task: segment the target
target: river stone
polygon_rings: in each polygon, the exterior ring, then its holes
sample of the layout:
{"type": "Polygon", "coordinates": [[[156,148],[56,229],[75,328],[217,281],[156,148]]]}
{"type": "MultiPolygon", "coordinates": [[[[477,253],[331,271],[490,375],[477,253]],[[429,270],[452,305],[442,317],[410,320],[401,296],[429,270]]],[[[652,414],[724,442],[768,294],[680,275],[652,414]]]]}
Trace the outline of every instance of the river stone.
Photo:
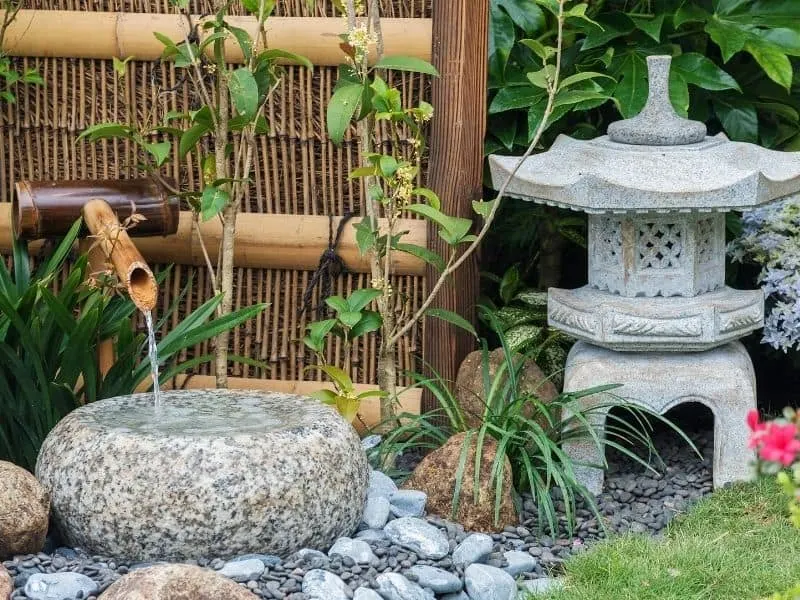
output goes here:
{"type": "Polygon", "coordinates": [[[330,557],[337,555],[351,558],[356,564],[368,564],[373,560],[377,558],[367,542],[361,540],[357,540],[346,537],[340,537],[330,549],[328,553],[330,557]]]}
{"type": "MultiPolygon", "coordinates": [[[[468,427],[475,428],[480,427],[486,404],[486,394],[484,390],[483,351],[477,350],[467,355],[459,367],[456,379],[456,398],[464,413],[468,427]]],[[[516,353],[513,360],[524,363],[520,369],[518,379],[518,390],[520,394],[531,394],[545,404],[552,402],[558,395],[558,389],[534,361],[516,353]]],[[[488,353],[488,369],[490,380],[494,380],[497,370],[507,362],[504,348],[498,348],[488,353]]],[[[536,418],[536,408],[532,403],[525,411],[526,416],[536,418]]],[[[537,420],[543,427],[547,425],[547,420],[540,416],[537,420]]],[[[507,379],[509,373],[506,369],[503,381],[507,379]]]]}
{"type": "Polygon", "coordinates": [[[373,470],[370,471],[368,493],[369,496],[381,496],[390,499],[393,494],[399,490],[396,484],[391,478],[380,471],[373,470]]]}
{"type": "Polygon", "coordinates": [[[475,533],[467,536],[454,550],[452,556],[453,563],[465,567],[471,564],[485,561],[492,552],[494,544],[492,537],[488,535],[480,533],[475,533]]]}
{"type": "Polygon", "coordinates": [[[86,598],[98,591],[98,585],[90,578],[82,574],[67,571],[59,573],[34,573],[28,579],[24,587],[25,595],[31,600],[71,600],[79,598],[86,598]]]}
{"type": "Polygon", "coordinates": [[[396,573],[385,573],[377,576],[376,581],[378,585],[378,593],[386,600],[435,600],[433,592],[424,589],[419,585],[409,580],[403,575],[396,573]]]}
{"type": "Polygon", "coordinates": [[[460,591],[463,587],[461,579],[455,574],[443,569],[426,565],[415,565],[406,571],[406,575],[410,576],[417,581],[418,584],[424,588],[428,588],[438,594],[447,593],[452,593],[460,591]]]}
{"type": "Polygon", "coordinates": [[[66,542],[95,554],[139,559],[194,559],[207,556],[232,556],[253,552],[286,555],[306,546],[329,547],[339,536],[351,533],[360,521],[368,483],[369,466],[355,430],[330,407],[300,396],[249,391],[211,390],[166,392],[158,413],[149,394],[107,399],[78,408],[62,420],[44,441],[37,465],[37,476],[52,493],[53,515],[66,542]]]}
{"type": "Polygon", "coordinates": [[[492,566],[475,563],[467,567],[465,571],[465,585],[467,593],[472,600],[514,600],[517,592],[517,586],[515,581],[507,572],[492,566]]]}
{"type": "Polygon", "coordinates": [[[434,526],[420,519],[412,517],[404,517],[392,521],[387,524],[384,530],[391,542],[415,552],[420,558],[436,560],[443,558],[449,553],[449,542],[447,536],[434,526]]]}
{"type": "Polygon", "coordinates": [[[355,534],[354,538],[365,541],[368,543],[372,543],[381,542],[388,539],[387,535],[383,529],[365,529],[355,534]]]}
{"type": "Polygon", "coordinates": [[[341,578],[334,574],[320,569],[315,569],[307,572],[303,578],[302,585],[302,592],[308,596],[311,600],[349,600],[352,596],[352,592],[345,582],[341,578]]]}
{"type": "Polygon", "coordinates": [[[384,527],[390,516],[390,504],[388,499],[384,496],[375,494],[368,496],[364,509],[362,519],[363,523],[370,529],[380,529],[384,527]]]}
{"type": "Polygon", "coordinates": [[[13,580],[7,570],[0,564],[0,600],[8,600],[11,596],[14,589],[14,584],[13,580]]]}
{"type": "Polygon", "coordinates": [[[392,495],[390,499],[390,510],[395,517],[419,517],[423,516],[427,499],[427,495],[423,492],[415,490],[399,490],[392,495]]]}
{"type": "Polygon", "coordinates": [[[375,590],[369,588],[363,587],[358,587],[354,593],[353,600],[384,600],[375,590]]]}
{"type": "Polygon", "coordinates": [[[210,570],[187,564],[162,564],[134,571],[124,576],[114,583],[100,596],[98,600],[258,600],[257,597],[242,586],[210,570]]]}
{"type": "Polygon", "coordinates": [[[527,552],[513,550],[504,552],[504,556],[508,564],[504,569],[508,573],[513,577],[517,577],[519,574],[532,572],[536,566],[536,560],[527,552]]]}
{"type": "Polygon", "coordinates": [[[0,560],[18,554],[34,554],[40,551],[44,545],[48,527],[50,502],[45,489],[34,476],[24,469],[9,462],[0,461],[0,534],[0,560]]]}
{"type": "Polygon", "coordinates": [[[258,579],[266,568],[264,562],[256,558],[249,559],[229,561],[217,572],[222,575],[237,582],[245,582],[258,579]]]}
{"type": "MultiPolygon", "coordinates": [[[[497,451],[497,441],[489,436],[484,437],[478,481],[478,498],[476,503],[474,492],[475,450],[478,436],[472,432],[463,475],[460,498],[455,520],[469,531],[502,531],[505,526],[518,526],[518,518],[512,497],[513,483],[511,465],[506,457],[505,462],[499,520],[495,522],[494,516],[495,498],[495,488],[491,474],[497,451]]],[[[462,449],[467,433],[459,433],[451,438],[440,448],[428,454],[419,464],[404,485],[406,489],[420,490],[426,493],[428,498],[426,508],[427,512],[447,519],[451,519],[454,491],[457,483],[456,476],[461,459],[462,449]]]]}

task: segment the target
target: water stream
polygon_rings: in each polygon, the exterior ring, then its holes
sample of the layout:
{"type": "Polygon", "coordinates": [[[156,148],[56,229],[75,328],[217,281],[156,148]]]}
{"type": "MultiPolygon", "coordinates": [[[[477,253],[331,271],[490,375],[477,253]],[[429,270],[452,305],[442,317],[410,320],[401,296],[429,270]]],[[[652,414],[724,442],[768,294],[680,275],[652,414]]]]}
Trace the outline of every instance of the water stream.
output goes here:
{"type": "Polygon", "coordinates": [[[148,310],[144,312],[145,319],[148,332],[148,353],[151,369],[153,385],[153,393],[154,405],[157,410],[160,410],[162,402],[161,397],[161,392],[159,384],[159,365],[157,351],[157,345],[155,337],[154,327],[153,323],[152,312],[148,310]]]}

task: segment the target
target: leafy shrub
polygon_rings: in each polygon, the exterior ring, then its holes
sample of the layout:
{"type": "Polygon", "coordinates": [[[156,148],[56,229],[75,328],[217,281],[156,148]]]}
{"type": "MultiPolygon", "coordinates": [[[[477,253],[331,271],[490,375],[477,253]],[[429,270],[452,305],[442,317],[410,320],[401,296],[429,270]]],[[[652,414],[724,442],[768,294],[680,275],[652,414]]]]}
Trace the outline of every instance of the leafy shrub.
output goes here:
{"type": "MultiPolygon", "coordinates": [[[[613,384],[561,395],[551,402],[545,403],[532,394],[521,392],[518,375],[525,364],[520,355],[511,351],[502,333],[497,331],[504,350],[505,361],[491,379],[487,346],[484,340],[482,366],[485,406],[480,427],[471,428],[451,386],[436,372],[429,378],[413,374],[416,385],[429,391],[438,401],[440,409],[421,415],[403,414],[399,416],[400,425],[393,428],[374,451],[373,462],[384,465],[387,458],[411,451],[427,451],[439,448],[454,434],[470,431],[477,436],[476,462],[480,460],[487,435],[497,441],[498,453],[492,465],[490,487],[495,488],[494,509],[497,521],[505,491],[502,484],[505,473],[505,458],[510,461],[515,489],[530,494],[538,507],[540,527],[550,532],[559,532],[559,520],[550,491],[555,485],[562,490],[567,530],[573,532],[578,499],[582,498],[600,520],[593,496],[577,480],[573,462],[560,447],[566,441],[590,437],[599,448],[612,447],[647,467],[647,462],[629,449],[631,443],[641,444],[652,456],[656,454],[650,435],[649,417],[668,423],[664,418],[614,398],[601,402],[588,409],[580,409],[577,402],[580,398],[602,393],[607,395],[618,386],[613,384]],[[613,407],[623,414],[608,413],[604,437],[593,421],[593,415],[613,407]]],[[[465,467],[462,463],[457,470],[452,517],[457,513],[465,467]]],[[[465,445],[472,445],[471,436],[466,436],[465,445]]]]}
{"type": "MultiPolygon", "coordinates": [[[[150,366],[145,357],[146,335],[134,333],[133,322],[135,307],[127,297],[110,295],[103,289],[85,284],[89,268],[86,256],[79,257],[69,270],[62,284],[55,285],[80,230],[79,220],[46,260],[31,273],[27,246],[18,242],[14,245],[11,270],[0,260],[0,459],[14,462],[29,469],[34,467],[40,445],[49,432],[66,414],[83,404],[103,398],[132,393],[150,377],[150,366]],[[99,344],[113,338],[118,360],[104,378],[96,362],[99,344]]],[[[211,360],[211,355],[200,356],[178,363],[180,352],[213,337],[223,329],[237,326],[262,310],[264,305],[254,306],[217,319],[212,317],[220,301],[219,296],[201,305],[158,343],[159,359],[168,366],[161,371],[161,382],[185,370],[211,360]]]]}
{"type": "MultiPolygon", "coordinates": [[[[671,97],[677,112],[708,124],[712,132],[724,131],[732,139],[788,149],[800,149],[800,104],[797,81],[793,77],[793,57],[800,56],[800,2],[792,0],[610,0],[593,3],[584,13],[572,14],[567,20],[566,48],[562,61],[565,77],[573,76],[574,85],[557,102],[556,111],[550,121],[551,135],[561,132],[586,139],[602,134],[610,121],[639,113],[647,98],[646,56],[657,53],[674,55],[671,77],[671,97]]],[[[517,152],[528,143],[541,118],[545,93],[541,85],[542,60],[537,54],[537,45],[557,35],[553,16],[532,0],[492,0],[490,32],[490,97],[487,153],[502,151],[517,152]]]]}

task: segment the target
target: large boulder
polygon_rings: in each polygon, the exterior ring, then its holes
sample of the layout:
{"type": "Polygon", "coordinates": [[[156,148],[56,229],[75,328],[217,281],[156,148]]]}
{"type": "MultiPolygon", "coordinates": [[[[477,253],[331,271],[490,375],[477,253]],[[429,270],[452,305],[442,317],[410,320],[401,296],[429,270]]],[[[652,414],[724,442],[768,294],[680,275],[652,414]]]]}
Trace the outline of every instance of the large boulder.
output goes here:
{"type": "MultiPolygon", "coordinates": [[[[486,403],[486,394],[484,389],[483,370],[483,351],[475,351],[466,356],[459,368],[456,380],[456,398],[464,413],[469,427],[479,427],[486,403]]],[[[531,394],[544,403],[548,403],[554,400],[558,395],[558,390],[534,361],[524,358],[521,354],[517,354],[514,359],[519,365],[519,361],[524,361],[520,371],[518,382],[518,390],[520,394],[531,394]]],[[[488,353],[489,373],[490,380],[494,378],[500,367],[506,360],[503,348],[498,348],[488,353]]],[[[535,417],[533,406],[527,413],[527,417],[535,417]]],[[[507,378],[507,372],[503,377],[507,378]]]]}
{"type": "MultiPolygon", "coordinates": [[[[501,531],[504,527],[518,524],[518,518],[513,501],[513,480],[511,466],[506,457],[499,521],[494,522],[495,490],[491,482],[491,469],[497,453],[497,442],[489,436],[484,437],[479,475],[478,501],[474,501],[474,474],[477,434],[471,431],[471,441],[466,460],[458,509],[454,519],[470,531],[501,531]]],[[[460,433],[450,438],[441,448],[430,453],[422,460],[405,484],[405,488],[423,491],[428,495],[427,511],[448,519],[452,518],[452,503],[460,457],[467,433],[460,433]]]]}
{"type": "Polygon", "coordinates": [[[257,600],[257,596],[238,584],[212,571],[195,566],[184,564],[163,564],[137,570],[124,576],[113,584],[100,596],[98,600],[257,600]]]}
{"type": "Polygon", "coordinates": [[[39,552],[43,547],[48,528],[50,503],[49,497],[44,488],[34,476],[24,469],[8,462],[0,461],[0,535],[0,559],[17,554],[33,554],[39,552]]]}
{"type": "Polygon", "coordinates": [[[10,575],[6,569],[0,564],[0,600],[9,600],[14,588],[13,581],[10,575]]]}

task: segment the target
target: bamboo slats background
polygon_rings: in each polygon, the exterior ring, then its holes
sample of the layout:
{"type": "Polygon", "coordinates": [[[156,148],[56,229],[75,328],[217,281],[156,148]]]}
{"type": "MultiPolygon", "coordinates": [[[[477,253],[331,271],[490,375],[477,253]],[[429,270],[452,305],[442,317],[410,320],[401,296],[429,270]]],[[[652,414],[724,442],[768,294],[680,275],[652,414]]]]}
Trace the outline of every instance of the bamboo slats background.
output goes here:
{"type": "MultiPolygon", "coordinates": [[[[136,175],[134,149],[126,142],[75,143],[80,132],[89,125],[103,121],[131,122],[150,118],[150,110],[159,103],[166,103],[167,110],[187,110],[198,106],[187,84],[170,64],[131,61],[124,80],[115,76],[111,60],[55,58],[41,59],[19,58],[20,67],[37,67],[46,84],[19,89],[18,105],[3,105],[0,129],[0,201],[9,203],[15,181],[20,178],[41,180],[130,177],[136,175]]],[[[360,214],[360,189],[346,176],[359,162],[356,141],[350,136],[340,148],[333,145],[325,135],[325,108],[337,76],[335,67],[316,68],[312,71],[288,66],[286,80],[273,96],[267,109],[272,132],[259,138],[254,181],[243,211],[260,213],[306,215],[341,215],[348,211],[360,214]]],[[[311,311],[299,315],[303,293],[313,273],[299,270],[238,268],[235,275],[235,308],[264,301],[272,304],[259,318],[236,331],[232,338],[232,352],[268,363],[269,368],[233,365],[230,372],[234,376],[267,379],[302,380],[317,376],[303,370],[313,360],[300,341],[311,311]]],[[[207,274],[204,268],[175,264],[161,289],[160,310],[176,302],[180,305],[165,328],[173,327],[182,317],[212,296],[207,274]],[[191,281],[191,289],[182,297],[181,292],[191,281]]],[[[32,0],[25,8],[52,10],[112,11],[161,13],[173,11],[167,0],[32,0]]],[[[354,380],[360,383],[375,383],[376,351],[374,340],[353,348],[354,380]]],[[[432,0],[384,0],[383,11],[387,17],[430,17],[432,0]]],[[[315,9],[309,12],[306,0],[279,0],[276,14],[284,16],[334,16],[331,0],[317,0],[315,9]]],[[[424,277],[400,276],[393,281],[394,288],[406,295],[411,306],[418,306],[425,294],[424,277]]],[[[397,75],[406,103],[417,102],[428,95],[428,81],[421,76],[397,75]]],[[[415,368],[415,357],[422,353],[422,327],[417,328],[401,343],[401,369],[415,368]]],[[[334,293],[347,293],[355,287],[370,285],[368,274],[344,274],[336,280],[334,293]]],[[[199,179],[196,154],[189,170],[174,170],[168,174],[188,185],[197,186],[199,179]]],[[[212,12],[212,1],[191,0],[189,10],[197,15],[212,12]]],[[[328,351],[331,360],[338,360],[342,349],[333,344],[328,351]]],[[[206,353],[211,349],[199,346],[194,353],[206,353]]],[[[315,307],[320,300],[316,294],[312,303],[315,307]]],[[[199,373],[209,374],[207,365],[199,373]]],[[[387,135],[382,144],[391,143],[387,135]]]]}

